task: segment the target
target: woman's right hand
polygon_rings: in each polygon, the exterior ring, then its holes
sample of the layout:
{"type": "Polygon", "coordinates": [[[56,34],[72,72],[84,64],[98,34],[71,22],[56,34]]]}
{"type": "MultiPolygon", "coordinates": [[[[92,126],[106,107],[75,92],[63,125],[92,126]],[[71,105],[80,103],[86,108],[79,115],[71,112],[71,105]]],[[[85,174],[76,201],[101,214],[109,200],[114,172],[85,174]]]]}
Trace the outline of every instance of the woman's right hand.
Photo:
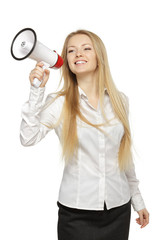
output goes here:
{"type": "Polygon", "coordinates": [[[33,82],[35,77],[36,78],[40,81],[42,81],[41,85],[40,86],[41,88],[45,87],[46,84],[49,78],[50,72],[48,69],[44,69],[44,71],[42,67],[45,65],[41,62],[40,62],[38,63],[37,63],[35,67],[31,72],[29,76],[30,82],[33,87],[33,82]]]}

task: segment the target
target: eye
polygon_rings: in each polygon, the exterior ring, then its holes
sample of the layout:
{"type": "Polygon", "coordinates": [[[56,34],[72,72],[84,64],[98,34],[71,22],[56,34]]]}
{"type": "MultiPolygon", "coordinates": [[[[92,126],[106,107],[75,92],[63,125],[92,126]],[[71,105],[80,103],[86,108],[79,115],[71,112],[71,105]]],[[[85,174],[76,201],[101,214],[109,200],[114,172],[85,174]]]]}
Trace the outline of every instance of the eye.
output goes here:
{"type": "Polygon", "coordinates": [[[68,50],[68,53],[70,53],[74,52],[73,48],[72,50],[68,50]]]}
{"type": "Polygon", "coordinates": [[[92,50],[90,47],[86,47],[84,50],[92,50]]]}

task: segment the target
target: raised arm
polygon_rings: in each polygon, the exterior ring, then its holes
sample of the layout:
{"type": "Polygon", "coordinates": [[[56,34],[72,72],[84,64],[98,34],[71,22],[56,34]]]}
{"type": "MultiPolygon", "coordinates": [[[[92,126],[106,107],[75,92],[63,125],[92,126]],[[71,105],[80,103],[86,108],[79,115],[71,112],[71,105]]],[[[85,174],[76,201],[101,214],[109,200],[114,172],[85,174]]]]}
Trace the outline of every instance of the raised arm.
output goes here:
{"type": "MultiPolygon", "coordinates": [[[[22,120],[20,130],[20,139],[23,146],[30,146],[34,145],[40,141],[40,140],[46,136],[46,134],[52,129],[43,124],[44,123],[48,123],[48,125],[50,125],[56,122],[56,119],[58,115],[58,111],[59,105],[58,107],[55,101],[49,108],[43,109],[43,101],[45,89],[45,85],[48,80],[49,76],[49,70],[43,70],[42,68],[43,64],[39,63],[38,63],[35,68],[31,71],[30,78],[31,86],[29,100],[23,105],[22,110],[22,120]],[[32,84],[33,81],[35,77],[39,79],[41,81],[43,77],[44,72],[45,72],[45,76],[43,81],[39,88],[35,88],[32,84]]],[[[49,96],[46,100],[48,102],[49,100],[49,96]]]]}

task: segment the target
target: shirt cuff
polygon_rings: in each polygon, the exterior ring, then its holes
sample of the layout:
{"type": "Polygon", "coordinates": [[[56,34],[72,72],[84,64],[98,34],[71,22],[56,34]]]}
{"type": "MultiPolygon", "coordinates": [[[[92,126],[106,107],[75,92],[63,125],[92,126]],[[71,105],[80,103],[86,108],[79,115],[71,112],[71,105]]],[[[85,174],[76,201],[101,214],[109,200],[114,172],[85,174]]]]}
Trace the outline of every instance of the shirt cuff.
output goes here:
{"type": "Polygon", "coordinates": [[[29,102],[32,102],[41,103],[43,99],[45,90],[45,87],[41,88],[42,87],[37,88],[33,86],[31,86],[30,91],[29,102]]]}
{"type": "Polygon", "coordinates": [[[133,208],[135,211],[139,211],[145,208],[146,208],[144,201],[141,195],[137,195],[131,198],[131,203],[133,207],[133,208]]]}

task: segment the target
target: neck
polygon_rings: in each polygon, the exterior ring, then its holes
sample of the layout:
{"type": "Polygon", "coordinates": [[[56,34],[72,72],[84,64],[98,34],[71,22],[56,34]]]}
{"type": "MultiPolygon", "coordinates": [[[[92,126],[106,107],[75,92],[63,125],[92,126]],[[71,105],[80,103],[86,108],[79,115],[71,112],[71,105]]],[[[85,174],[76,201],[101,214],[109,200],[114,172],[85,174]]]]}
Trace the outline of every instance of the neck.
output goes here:
{"type": "Polygon", "coordinates": [[[77,80],[78,84],[80,87],[86,94],[88,98],[98,98],[98,80],[96,76],[96,74],[90,74],[86,75],[86,73],[84,77],[84,75],[78,76],[77,75],[77,80]]]}

